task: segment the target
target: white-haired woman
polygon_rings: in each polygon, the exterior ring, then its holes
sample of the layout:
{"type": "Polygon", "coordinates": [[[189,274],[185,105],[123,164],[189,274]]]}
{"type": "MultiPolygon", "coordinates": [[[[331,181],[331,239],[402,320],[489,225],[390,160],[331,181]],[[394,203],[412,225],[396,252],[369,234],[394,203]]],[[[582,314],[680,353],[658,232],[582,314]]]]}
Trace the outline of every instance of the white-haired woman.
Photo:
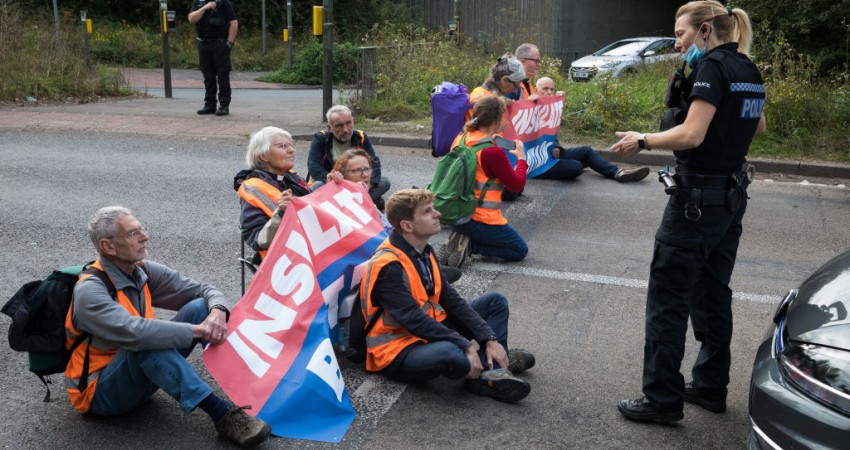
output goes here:
{"type": "Polygon", "coordinates": [[[310,190],[304,180],[293,170],[296,150],[290,133],[277,127],[266,127],[251,135],[247,149],[246,162],[249,168],[238,173],[234,180],[234,188],[242,200],[240,219],[243,240],[263,258],[271,244],[285,210],[293,198],[309,194],[310,190]]]}

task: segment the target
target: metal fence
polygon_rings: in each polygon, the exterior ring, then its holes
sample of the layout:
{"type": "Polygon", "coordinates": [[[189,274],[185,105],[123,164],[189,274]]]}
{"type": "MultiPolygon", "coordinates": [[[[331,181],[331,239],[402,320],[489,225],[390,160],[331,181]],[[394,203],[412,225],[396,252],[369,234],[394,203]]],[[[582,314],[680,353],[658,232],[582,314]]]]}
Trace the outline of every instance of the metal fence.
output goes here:
{"type": "Polygon", "coordinates": [[[447,28],[454,19],[456,7],[460,17],[460,32],[462,36],[473,38],[493,52],[512,51],[522,42],[531,42],[538,45],[542,55],[560,58],[565,65],[616,40],[629,37],[654,35],[671,36],[675,12],[683,0],[646,0],[639,2],[602,0],[396,0],[410,8],[415,19],[430,28],[447,28]]]}

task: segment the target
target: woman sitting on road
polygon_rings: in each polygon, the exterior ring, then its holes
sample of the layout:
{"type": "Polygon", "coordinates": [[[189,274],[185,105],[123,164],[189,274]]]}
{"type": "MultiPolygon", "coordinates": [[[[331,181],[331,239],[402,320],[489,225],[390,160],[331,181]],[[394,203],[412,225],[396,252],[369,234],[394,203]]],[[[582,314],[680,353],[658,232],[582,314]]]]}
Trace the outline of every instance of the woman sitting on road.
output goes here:
{"type": "Polygon", "coordinates": [[[252,135],[247,148],[246,159],[249,169],[240,171],[234,179],[234,188],[242,200],[241,205],[240,223],[243,241],[264,257],[280,224],[284,211],[294,197],[307,195],[310,191],[305,181],[293,171],[296,150],[290,133],[282,129],[274,127],[265,127],[252,135]]]}
{"type": "Polygon", "coordinates": [[[480,86],[473,89],[469,96],[469,106],[465,117],[467,121],[471,120],[473,113],[472,109],[476,102],[481,98],[485,96],[494,95],[502,97],[509,103],[522,98],[522,91],[519,84],[525,79],[526,75],[521,62],[511,54],[505,54],[497,60],[496,64],[491,67],[488,79],[480,86]]]}
{"type": "Polygon", "coordinates": [[[468,147],[479,145],[486,142],[492,144],[476,152],[477,166],[475,176],[475,198],[481,200],[482,193],[481,188],[492,178],[490,186],[483,194],[483,200],[470,218],[458,220],[440,254],[440,263],[455,267],[461,267],[469,253],[515,261],[523,260],[529,251],[527,245],[520,235],[509,225],[499,209],[503,188],[517,192],[521,191],[525,185],[528,166],[525,160],[525,151],[522,141],[515,140],[515,149],[508,151],[517,158],[516,168],[512,167],[505,150],[493,144],[493,136],[501,129],[502,119],[505,113],[505,103],[502,97],[485,96],[477,101],[473,109],[473,117],[465,126],[465,132],[459,135],[452,144],[452,148],[462,143],[468,147]]]}

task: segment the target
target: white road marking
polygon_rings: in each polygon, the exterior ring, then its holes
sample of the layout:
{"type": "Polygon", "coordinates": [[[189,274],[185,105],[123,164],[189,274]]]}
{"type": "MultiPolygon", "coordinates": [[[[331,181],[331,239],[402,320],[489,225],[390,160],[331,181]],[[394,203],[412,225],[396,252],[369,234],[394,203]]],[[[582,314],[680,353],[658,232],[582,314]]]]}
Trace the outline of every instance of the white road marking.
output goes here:
{"type": "MultiPolygon", "coordinates": [[[[647,281],[642,280],[591,274],[576,273],[534,268],[502,265],[494,263],[478,262],[471,267],[472,270],[487,272],[507,273],[540,277],[545,278],[594,283],[608,285],[646,289],[648,285],[647,281]]],[[[733,299],[754,302],[778,304],[782,300],[782,295],[766,295],[753,293],[733,292],[733,299]]]]}

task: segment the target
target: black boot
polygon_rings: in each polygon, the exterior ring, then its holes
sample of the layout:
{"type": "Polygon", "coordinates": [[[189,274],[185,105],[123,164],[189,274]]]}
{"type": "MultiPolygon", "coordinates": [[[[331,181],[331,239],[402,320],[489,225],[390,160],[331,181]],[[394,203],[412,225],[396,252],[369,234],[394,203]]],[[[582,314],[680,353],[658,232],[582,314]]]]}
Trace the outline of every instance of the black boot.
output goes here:
{"type": "Polygon", "coordinates": [[[203,108],[198,110],[197,109],[197,114],[202,115],[214,114],[216,111],[216,105],[214,104],[205,104],[203,108]]]}
{"type": "Polygon", "coordinates": [[[224,116],[229,115],[229,105],[225,104],[221,104],[219,108],[215,113],[216,116],[224,116]]]}

